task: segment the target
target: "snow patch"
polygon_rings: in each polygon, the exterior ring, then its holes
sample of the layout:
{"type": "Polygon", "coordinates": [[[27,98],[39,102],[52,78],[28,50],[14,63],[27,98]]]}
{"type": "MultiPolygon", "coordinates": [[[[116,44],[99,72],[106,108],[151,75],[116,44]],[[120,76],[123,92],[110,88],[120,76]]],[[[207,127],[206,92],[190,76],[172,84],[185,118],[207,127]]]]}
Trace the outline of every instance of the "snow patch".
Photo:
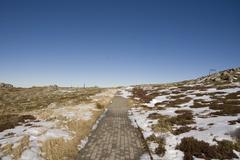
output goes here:
{"type": "Polygon", "coordinates": [[[159,96],[153,99],[148,103],[145,103],[145,105],[147,105],[149,107],[155,107],[156,102],[157,103],[160,103],[164,101],[169,100],[166,95],[162,95],[164,96],[159,96]]]}
{"type": "Polygon", "coordinates": [[[130,91],[132,90],[132,87],[125,87],[127,88],[123,88],[119,90],[119,92],[118,96],[120,96],[124,98],[128,98],[133,95],[132,94],[130,91]]]}

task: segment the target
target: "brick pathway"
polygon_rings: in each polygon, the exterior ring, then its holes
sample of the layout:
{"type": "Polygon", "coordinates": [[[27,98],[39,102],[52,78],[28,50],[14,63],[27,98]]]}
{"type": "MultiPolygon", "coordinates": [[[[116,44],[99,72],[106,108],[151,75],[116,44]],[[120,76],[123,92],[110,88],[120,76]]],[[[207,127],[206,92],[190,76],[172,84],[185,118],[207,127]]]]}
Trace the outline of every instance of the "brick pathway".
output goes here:
{"type": "Polygon", "coordinates": [[[132,126],[127,114],[128,107],[127,106],[127,99],[120,97],[115,97],[112,104],[110,105],[105,117],[101,120],[97,128],[93,132],[89,138],[89,141],[84,148],[80,151],[77,159],[80,160],[138,160],[143,153],[146,152],[144,145],[144,143],[138,130],[132,126]]]}

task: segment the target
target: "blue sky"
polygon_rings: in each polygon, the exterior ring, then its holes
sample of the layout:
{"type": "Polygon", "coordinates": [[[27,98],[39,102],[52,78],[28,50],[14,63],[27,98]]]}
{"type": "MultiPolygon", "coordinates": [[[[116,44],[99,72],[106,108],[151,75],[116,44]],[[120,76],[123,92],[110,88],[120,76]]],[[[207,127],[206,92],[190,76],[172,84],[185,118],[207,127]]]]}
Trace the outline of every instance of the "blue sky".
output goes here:
{"type": "Polygon", "coordinates": [[[29,0],[0,0],[0,82],[7,82],[19,86],[26,86],[56,84],[64,86],[82,86],[84,82],[89,86],[110,86],[149,83],[159,83],[177,81],[194,78],[208,73],[209,69],[213,68],[219,70],[240,66],[240,0],[160,0],[144,1],[138,0],[102,1],[46,0],[37,1],[29,0]]]}

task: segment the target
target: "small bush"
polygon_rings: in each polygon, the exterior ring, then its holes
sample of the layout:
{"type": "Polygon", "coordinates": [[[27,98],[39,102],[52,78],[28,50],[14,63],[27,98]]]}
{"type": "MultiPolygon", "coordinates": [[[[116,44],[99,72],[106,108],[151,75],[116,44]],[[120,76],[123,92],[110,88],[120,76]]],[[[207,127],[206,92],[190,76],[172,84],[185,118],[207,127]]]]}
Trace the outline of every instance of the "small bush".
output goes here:
{"type": "Polygon", "coordinates": [[[193,108],[197,108],[208,107],[209,106],[209,102],[205,102],[205,101],[200,99],[196,99],[195,101],[194,99],[194,102],[192,106],[189,107],[193,108]]]}
{"type": "Polygon", "coordinates": [[[181,86],[179,87],[181,90],[183,92],[191,90],[196,90],[205,91],[209,88],[203,85],[196,85],[194,86],[181,86]]]}
{"type": "Polygon", "coordinates": [[[152,119],[162,119],[166,116],[164,116],[158,113],[153,113],[149,114],[147,118],[152,119]]]}
{"type": "Polygon", "coordinates": [[[158,144],[158,147],[155,149],[155,153],[161,156],[163,156],[164,155],[166,150],[165,147],[166,141],[165,143],[165,138],[161,136],[159,137],[154,136],[156,135],[152,135],[146,139],[148,140],[146,141],[151,141],[158,144]]]}
{"type": "Polygon", "coordinates": [[[182,133],[187,132],[193,129],[194,128],[188,127],[184,127],[185,126],[189,124],[191,124],[195,123],[193,119],[193,115],[191,110],[177,110],[176,113],[181,114],[173,117],[171,117],[165,116],[157,113],[153,113],[148,116],[148,118],[154,119],[158,119],[158,123],[153,125],[152,124],[152,129],[156,132],[169,132],[167,131],[174,132],[172,133],[177,135],[182,133]],[[182,125],[183,127],[173,131],[172,131],[172,127],[175,125],[182,125]]]}
{"type": "Polygon", "coordinates": [[[180,134],[188,132],[192,130],[195,130],[197,128],[187,127],[189,126],[184,126],[182,127],[181,127],[173,131],[173,134],[176,135],[180,135],[180,134]]]}
{"type": "Polygon", "coordinates": [[[180,99],[181,98],[172,101],[168,101],[168,104],[167,102],[166,107],[177,107],[178,105],[186,103],[191,101],[193,99],[189,97],[184,97],[186,98],[180,99]]]}
{"type": "Polygon", "coordinates": [[[170,122],[169,121],[169,117],[164,115],[157,115],[159,116],[158,119],[158,123],[153,125],[152,124],[152,129],[156,132],[167,132],[172,130],[172,126],[170,122]]]}
{"type": "Polygon", "coordinates": [[[97,110],[98,109],[103,109],[104,107],[105,106],[99,103],[96,103],[97,110]]]}
{"type": "Polygon", "coordinates": [[[184,160],[193,160],[193,156],[198,157],[196,158],[211,159],[229,159],[238,158],[237,155],[235,155],[233,151],[234,149],[238,151],[239,151],[238,144],[230,141],[225,140],[221,141],[217,141],[218,145],[214,145],[210,146],[209,143],[205,143],[207,142],[197,140],[192,137],[182,138],[181,143],[175,148],[184,152],[184,160]]]}
{"type": "Polygon", "coordinates": [[[220,110],[212,113],[212,114],[215,115],[223,115],[221,116],[235,115],[239,113],[240,113],[240,103],[239,99],[240,91],[238,92],[227,94],[225,98],[217,98],[213,101],[211,101],[209,107],[211,108],[209,109],[220,110]]]}
{"type": "Polygon", "coordinates": [[[141,102],[146,103],[148,103],[153,99],[158,96],[159,96],[159,93],[158,92],[154,92],[149,94],[148,93],[147,91],[139,87],[135,87],[134,89],[133,87],[132,93],[132,95],[133,93],[132,98],[139,98],[141,102]]]}
{"type": "Polygon", "coordinates": [[[177,99],[182,98],[187,96],[184,94],[177,94],[179,95],[170,96],[172,100],[173,99],[177,99]]]}
{"type": "Polygon", "coordinates": [[[237,128],[235,131],[231,132],[230,133],[231,137],[235,138],[236,140],[236,141],[240,142],[240,128],[237,128]]]}
{"type": "Polygon", "coordinates": [[[240,117],[239,119],[230,121],[228,121],[229,125],[234,125],[238,123],[240,123],[240,117]]]}
{"type": "Polygon", "coordinates": [[[178,109],[180,110],[176,110],[175,113],[180,114],[192,113],[192,111],[191,110],[183,109],[178,109]]]}
{"type": "Polygon", "coordinates": [[[181,114],[170,118],[167,120],[173,125],[181,125],[185,126],[186,125],[195,123],[193,119],[193,115],[191,111],[185,111],[181,114]]]}
{"type": "Polygon", "coordinates": [[[6,115],[1,115],[0,118],[1,119],[0,124],[0,132],[2,132],[4,130],[13,128],[21,123],[24,123],[26,121],[33,120],[37,119],[34,116],[30,115],[23,115],[13,114],[10,114],[6,115]]]}
{"type": "Polygon", "coordinates": [[[161,140],[160,144],[159,142],[158,144],[159,144],[157,148],[155,149],[155,153],[161,156],[163,156],[164,155],[166,151],[165,146],[165,140],[161,140]]]}

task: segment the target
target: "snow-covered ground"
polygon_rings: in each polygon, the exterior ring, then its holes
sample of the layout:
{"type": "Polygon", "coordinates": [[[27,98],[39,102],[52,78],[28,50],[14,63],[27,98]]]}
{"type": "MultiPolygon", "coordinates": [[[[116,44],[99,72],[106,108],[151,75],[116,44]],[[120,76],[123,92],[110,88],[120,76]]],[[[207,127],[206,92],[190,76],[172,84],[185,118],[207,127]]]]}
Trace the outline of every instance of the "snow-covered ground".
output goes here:
{"type": "Polygon", "coordinates": [[[115,96],[115,95],[118,90],[116,89],[107,89],[102,92],[97,94],[90,97],[93,101],[97,102],[98,101],[108,99],[106,100],[111,99],[115,96]]]}
{"type": "MultiPolygon", "coordinates": [[[[217,141],[225,140],[234,141],[236,139],[232,137],[230,133],[235,131],[240,128],[239,123],[229,124],[230,121],[235,121],[240,118],[240,114],[230,115],[213,115],[212,113],[219,110],[214,109],[210,109],[210,102],[214,101],[216,97],[224,98],[228,95],[232,93],[238,93],[237,97],[239,97],[240,86],[238,82],[237,86],[236,83],[233,88],[219,89],[212,87],[205,90],[191,89],[185,90],[187,91],[182,91],[177,87],[168,88],[156,90],[156,88],[152,88],[152,92],[158,93],[160,94],[154,98],[148,103],[142,103],[145,107],[140,106],[131,108],[129,111],[129,117],[132,122],[134,126],[139,126],[142,130],[145,139],[146,139],[152,154],[154,159],[164,159],[168,160],[183,159],[184,153],[176,148],[177,145],[180,144],[182,139],[186,137],[192,137],[198,140],[207,142],[211,145],[217,145],[217,141]],[[172,126],[172,130],[166,132],[154,131],[153,126],[159,123],[158,120],[160,119],[153,119],[148,116],[154,114],[158,114],[169,118],[178,116],[180,110],[186,110],[190,111],[193,116],[194,123],[183,125],[192,128],[192,130],[184,132],[178,135],[174,134],[173,131],[184,126],[176,124],[172,126]],[[165,137],[165,154],[162,156],[156,154],[155,150],[159,145],[153,141],[147,140],[148,136],[149,137],[153,135],[156,137],[165,137]],[[183,99],[187,97],[190,98],[189,101],[171,106],[166,106],[167,102],[171,102],[177,99],[183,99]],[[193,106],[195,100],[199,100],[205,104],[204,106],[195,108],[193,106]],[[183,96],[177,98],[173,96],[179,96],[181,95],[183,96]],[[162,96],[162,92],[165,92],[162,96]]],[[[143,155],[141,159],[150,159],[144,155],[143,155]]],[[[237,156],[240,153],[234,150],[237,156]]],[[[191,85],[189,87],[193,87],[196,85],[191,85]]]]}
{"type": "Polygon", "coordinates": [[[92,115],[92,111],[99,111],[96,108],[96,104],[94,103],[90,103],[88,104],[82,104],[74,106],[65,106],[58,108],[54,109],[53,111],[53,115],[56,116],[62,116],[66,118],[68,120],[90,120],[92,115]]]}
{"type": "MultiPolygon", "coordinates": [[[[115,89],[107,89],[102,92],[93,96],[91,96],[92,102],[87,103],[83,103],[76,105],[59,105],[55,103],[50,104],[47,108],[31,112],[31,114],[38,118],[35,120],[27,121],[13,128],[5,130],[0,133],[0,159],[5,160],[11,160],[16,158],[15,151],[20,152],[20,157],[17,159],[24,160],[40,160],[45,159],[45,153],[42,152],[42,147],[43,143],[50,139],[56,139],[60,138],[65,141],[69,141],[73,139],[76,135],[75,131],[69,128],[68,124],[74,124],[70,122],[85,123],[92,119],[95,113],[101,113],[101,109],[96,108],[96,103],[110,100],[115,94],[117,90],[115,89]]],[[[78,147],[81,149],[87,142],[87,134],[85,139],[82,139],[78,147]]],[[[98,120],[95,125],[92,126],[93,129],[97,127],[98,120]]]]}
{"type": "Polygon", "coordinates": [[[125,88],[121,88],[118,92],[118,96],[120,96],[124,98],[128,98],[132,95],[131,91],[133,87],[123,87],[125,88]]]}
{"type": "Polygon", "coordinates": [[[66,119],[60,123],[58,119],[52,120],[46,120],[40,119],[33,121],[27,122],[14,128],[5,130],[2,132],[0,132],[0,144],[3,151],[0,155],[2,159],[7,158],[12,160],[13,155],[5,155],[3,147],[10,146],[14,148],[21,146],[22,141],[24,137],[28,137],[29,142],[28,146],[23,146],[25,147],[21,156],[19,160],[33,160],[42,159],[41,146],[43,142],[49,139],[54,138],[62,138],[65,140],[70,140],[74,136],[74,132],[72,132],[68,129],[67,125],[61,125],[66,123],[70,120],[79,120],[86,121],[91,119],[92,113],[96,109],[95,104],[81,104],[83,105],[71,106],[66,106],[59,108],[55,108],[52,115],[57,117],[61,116],[66,119]]]}
{"type": "Polygon", "coordinates": [[[153,99],[148,103],[145,103],[145,105],[147,105],[149,107],[154,107],[156,103],[161,103],[161,102],[169,100],[166,95],[162,95],[164,96],[159,96],[153,99]]]}

